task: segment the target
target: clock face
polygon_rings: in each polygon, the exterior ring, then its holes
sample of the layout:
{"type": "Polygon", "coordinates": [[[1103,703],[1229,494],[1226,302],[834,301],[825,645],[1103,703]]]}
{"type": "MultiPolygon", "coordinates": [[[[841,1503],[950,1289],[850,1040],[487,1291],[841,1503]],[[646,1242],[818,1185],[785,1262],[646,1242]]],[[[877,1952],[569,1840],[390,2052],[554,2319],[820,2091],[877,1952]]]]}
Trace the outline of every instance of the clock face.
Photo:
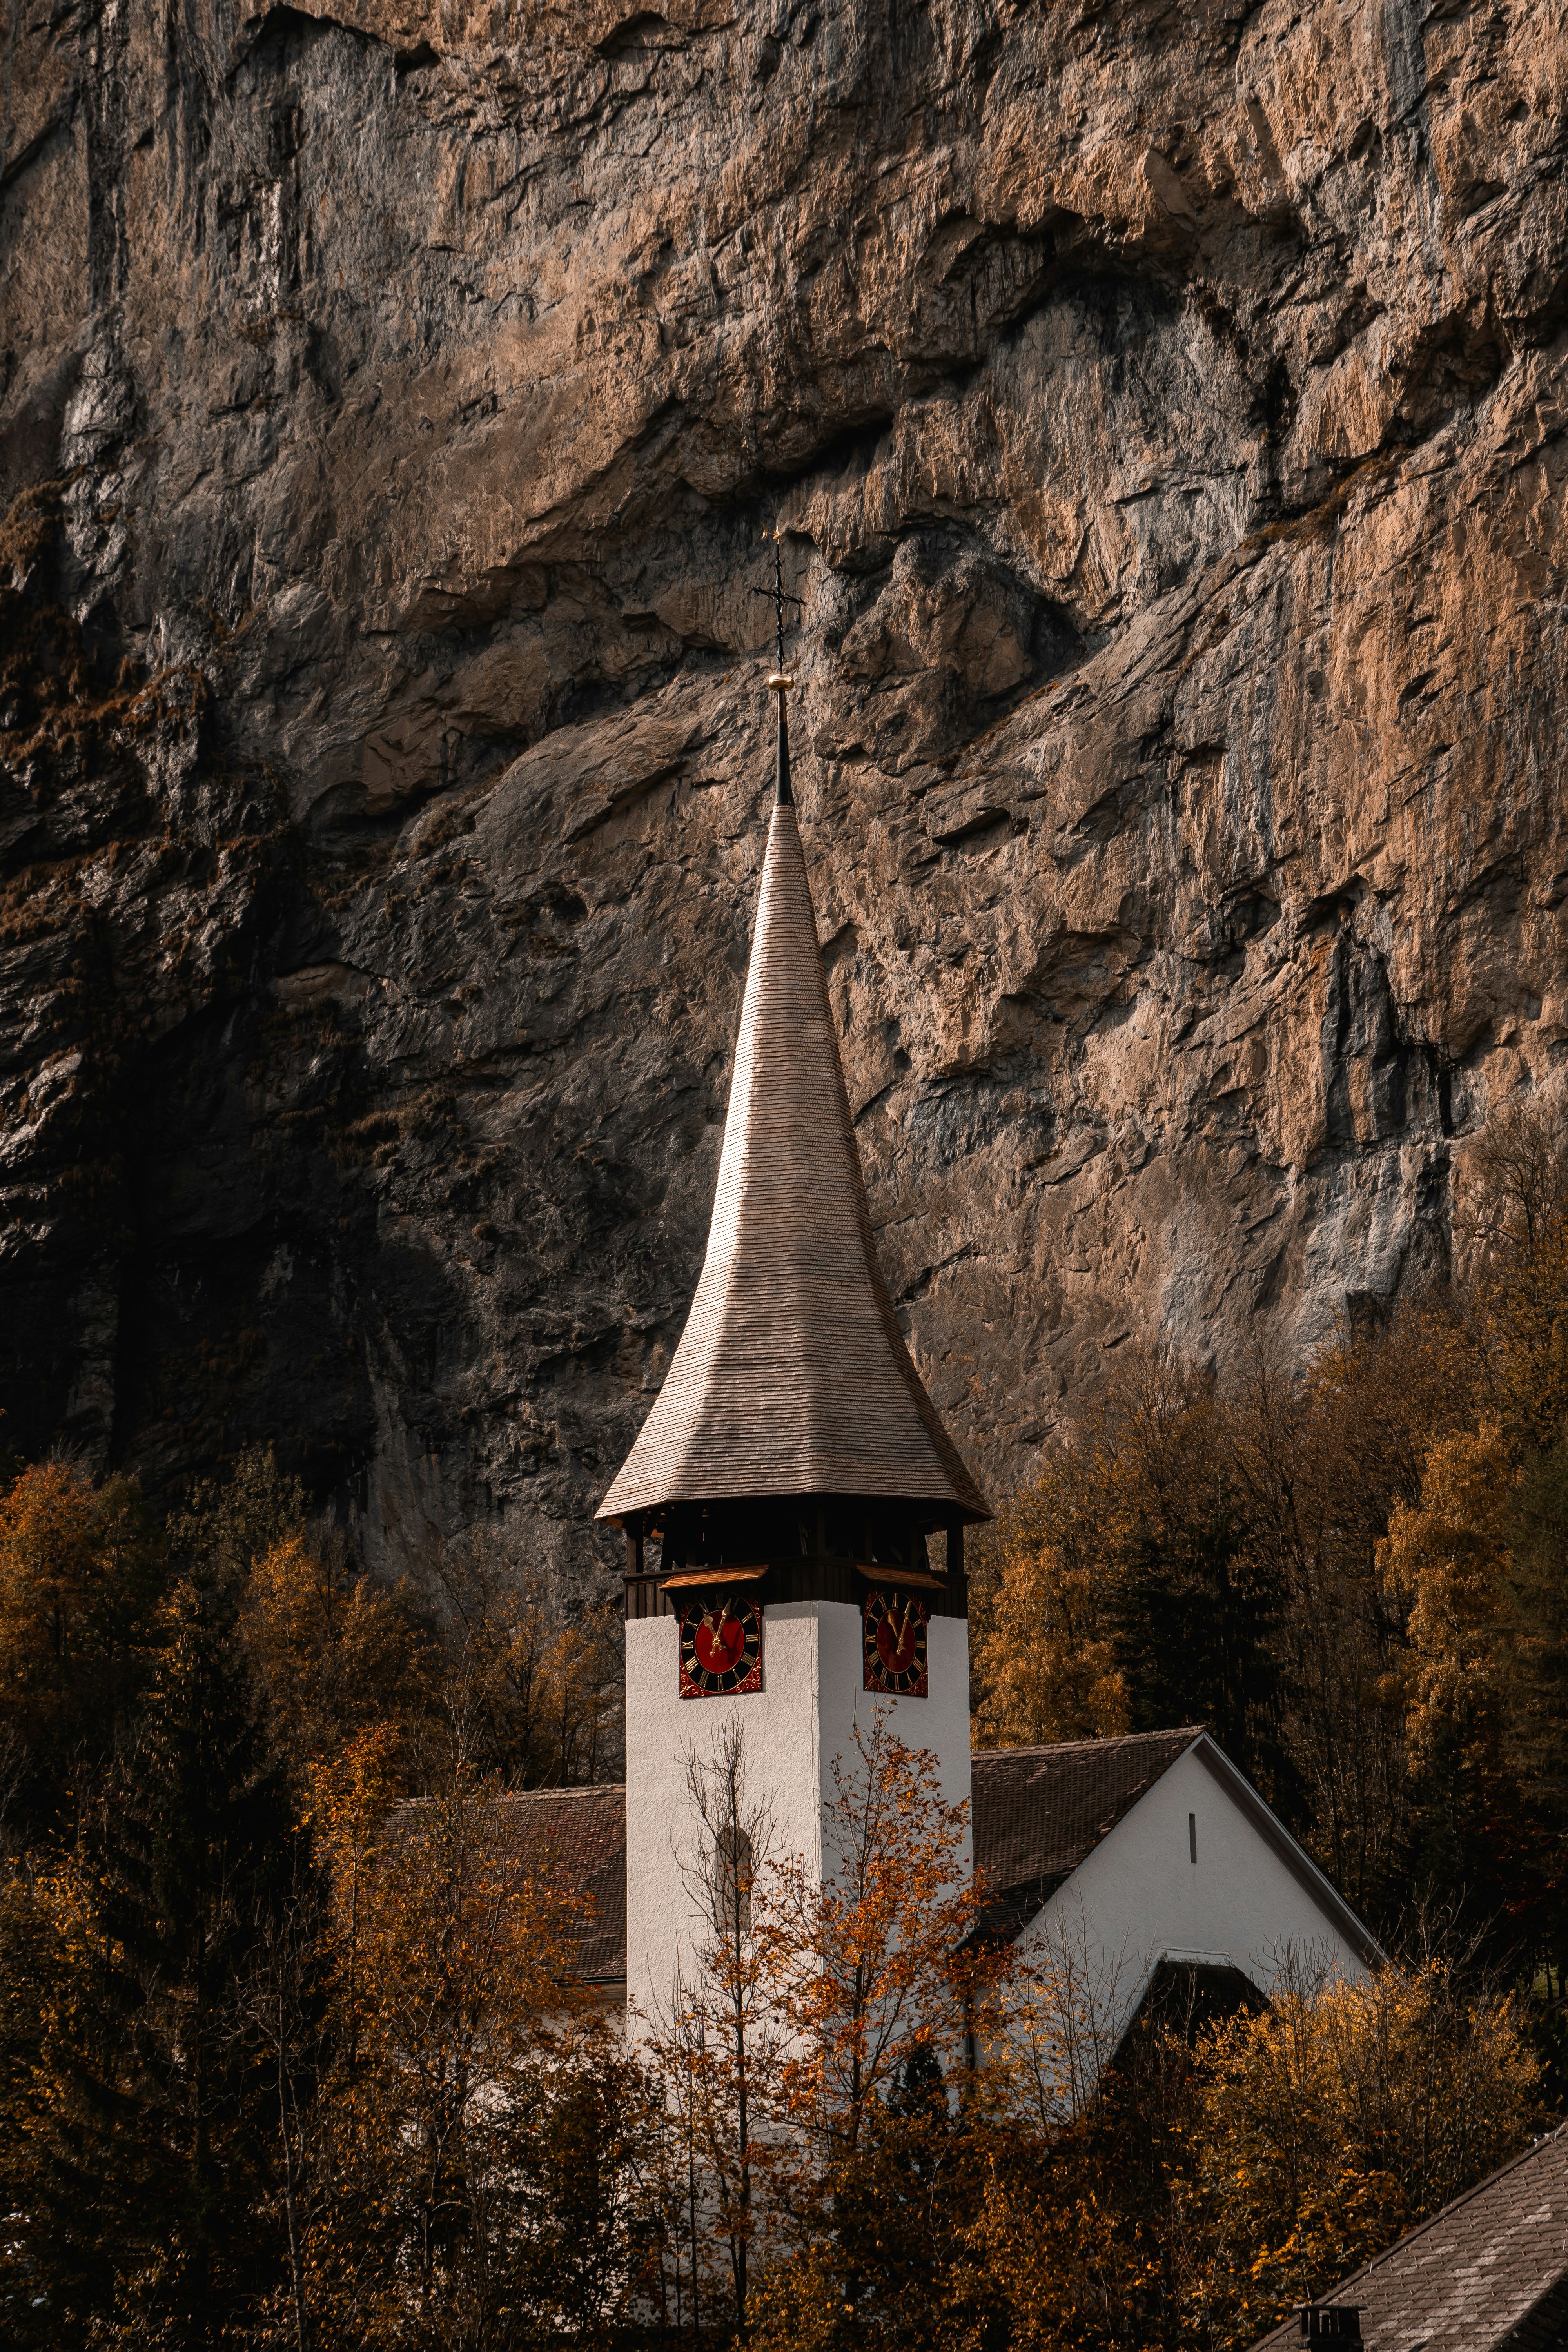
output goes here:
{"type": "Polygon", "coordinates": [[[923,1601],[892,1588],[875,1588],[868,1594],[863,1606],[864,1689],[894,1696],[926,1697],[929,1694],[926,1609],[923,1601]]]}
{"type": "Polygon", "coordinates": [[[679,1692],[682,1699],[754,1692],[762,1689],[762,1607],[756,1600],[716,1593],[681,1607],[679,1621],[679,1692]]]}

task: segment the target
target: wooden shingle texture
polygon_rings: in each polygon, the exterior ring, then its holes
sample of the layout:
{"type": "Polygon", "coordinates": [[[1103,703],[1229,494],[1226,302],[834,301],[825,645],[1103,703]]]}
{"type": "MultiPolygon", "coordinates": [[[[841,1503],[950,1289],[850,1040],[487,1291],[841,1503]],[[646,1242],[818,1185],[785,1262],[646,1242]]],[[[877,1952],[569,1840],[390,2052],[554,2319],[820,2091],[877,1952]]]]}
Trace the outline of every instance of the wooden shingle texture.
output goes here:
{"type": "MultiPolygon", "coordinates": [[[[1568,2345],[1568,2126],[1526,2151],[1319,2300],[1360,2306],[1363,2342],[1368,2352],[1564,2352],[1568,2345]]],[[[1300,2341],[1298,2321],[1290,2319],[1261,2339],[1253,2352],[1280,2352],[1300,2341]]]]}
{"type": "Polygon", "coordinates": [[[626,1791],[622,1784],[579,1789],[521,1792],[502,1801],[519,1866],[581,1899],[584,1908],[577,1954],[577,1974],[584,1983],[614,1984],[625,1979],[626,1964],[626,1791]]]}
{"type": "MultiPolygon", "coordinates": [[[[1044,1883],[1047,1889],[1073,1870],[1202,1732],[1192,1728],[1040,1748],[978,1752],[973,1757],[974,1868],[993,1892],[1005,1894],[1044,1883]]],[[[616,1785],[577,1790],[528,1792],[507,1800],[521,1832],[521,1853],[531,1867],[546,1867],[556,1881],[587,1898],[591,1917],[584,1932],[579,1966],[589,1981],[614,1981],[626,1976],[626,1788],[616,1785]]]]}
{"type": "Polygon", "coordinates": [[[1036,1748],[977,1751],[972,1758],[974,1864],[995,1895],[1030,1888],[1046,1891],[1075,1870],[1181,1755],[1203,1736],[1201,1727],[1190,1726],[1170,1730],[1036,1748]]]}
{"type": "Polygon", "coordinates": [[[772,816],[707,1255],[689,1319],[658,1400],[598,1514],[614,1518],[678,1501],[815,1494],[912,1498],[970,1518],[989,1516],[983,1496],[940,1420],[910,1359],[878,1265],[862,1173],[834,1030],[795,809],[785,803],[772,816]]]}

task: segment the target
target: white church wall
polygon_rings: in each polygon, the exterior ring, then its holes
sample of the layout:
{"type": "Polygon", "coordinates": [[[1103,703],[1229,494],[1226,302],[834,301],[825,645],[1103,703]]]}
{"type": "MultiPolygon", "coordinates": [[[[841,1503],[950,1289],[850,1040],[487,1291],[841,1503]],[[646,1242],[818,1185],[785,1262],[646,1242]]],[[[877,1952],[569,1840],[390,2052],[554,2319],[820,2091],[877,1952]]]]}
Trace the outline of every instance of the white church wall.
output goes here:
{"type": "Polygon", "coordinates": [[[1291,1957],[1330,1975],[1355,1981],[1369,1971],[1301,1858],[1292,1865],[1194,1747],[1178,1759],[1058,1890],[1018,1937],[1019,1955],[1042,1966],[1071,1954],[1096,2006],[1095,2042],[1113,2051],[1162,1959],[1235,1967],[1266,1995],[1273,1991],[1291,1957]]]}
{"type": "MultiPolygon", "coordinates": [[[[681,1862],[695,1858],[699,1830],[688,1783],[689,1758],[711,1756],[724,1724],[735,1720],[743,1727],[750,1796],[772,1807],[774,1858],[805,1857],[815,1872],[822,1867],[822,1807],[832,1797],[834,1759],[852,1780],[858,1767],[855,1727],[868,1729],[880,1705],[892,1732],[909,1746],[936,1751],[946,1801],[966,1803],[971,1794],[967,1627],[961,1619],[935,1618],[928,1628],[929,1697],[889,1699],[864,1691],[860,1611],[849,1603],[809,1601],[767,1605],[763,1614],[763,1690],[735,1696],[682,1700],[679,1691],[679,1627],[674,1616],[628,1621],[626,1628],[627,2000],[644,2016],[668,2010],[679,1970],[689,1983],[705,1931],[699,1904],[682,1879],[681,1862]]],[[[972,1865],[966,1839],[963,1869],[972,1865]]]]}

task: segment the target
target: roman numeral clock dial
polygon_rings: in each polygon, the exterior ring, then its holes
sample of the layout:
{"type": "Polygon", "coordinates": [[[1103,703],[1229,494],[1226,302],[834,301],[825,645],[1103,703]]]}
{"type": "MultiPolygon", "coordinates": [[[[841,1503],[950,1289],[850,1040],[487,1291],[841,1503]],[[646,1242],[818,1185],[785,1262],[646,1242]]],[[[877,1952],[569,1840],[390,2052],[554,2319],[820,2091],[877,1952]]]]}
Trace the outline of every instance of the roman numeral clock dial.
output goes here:
{"type": "Polygon", "coordinates": [[[918,1598],[878,1587],[867,1596],[863,1607],[864,1689],[891,1696],[927,1697],[929,1691],[926,1607],[918,1598]]]}
{"type": "Polygon", "coordinates": [[[683,1699],[747,1693],[762,1689],[762,1608],[755,1599],[710,1595],[681,1608],[679,1623],[679,1695],[683,1699]]]}

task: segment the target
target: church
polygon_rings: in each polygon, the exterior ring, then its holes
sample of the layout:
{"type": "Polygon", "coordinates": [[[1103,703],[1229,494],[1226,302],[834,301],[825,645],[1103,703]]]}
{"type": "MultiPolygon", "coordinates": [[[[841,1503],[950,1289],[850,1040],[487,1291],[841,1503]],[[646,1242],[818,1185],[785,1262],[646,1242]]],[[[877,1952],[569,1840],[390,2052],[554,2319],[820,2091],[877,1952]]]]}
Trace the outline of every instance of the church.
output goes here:
{"type": "Polygon", "coordinates": [[[913,1366],[879,1267],[830,1006],[793,793],[779,582],[776,781],[708,1247],[688,1323],[656,1403],[598,1514],[626,1530],[626,1788],[534,1793],[513,1801],[594,1908],[579,1964],[605,1998],[650,2014],[692,1966],[704,1930],[680,1859],[693,1834],[689,1759],[710,1752],[722,1726],[740,1726],[781,1848],[819,1873],[833,1768],[879,1709],[898,1739],[935,1755],[945,1801],[966,1806],[973,1833],[964,1866],[981,1873],[989,1930],[1027,1947],[1070,1936],[1103,1991],[1113,2043],[1164,1969],[1182,1969],[1264,1997],[1291,1953],[1329,1972],[1359,1973],[1380,1958],[1373,1938],[1201,1726],[1041,1749],[972,1753],[964,1536],[989,1508],[913,1366]]]}

